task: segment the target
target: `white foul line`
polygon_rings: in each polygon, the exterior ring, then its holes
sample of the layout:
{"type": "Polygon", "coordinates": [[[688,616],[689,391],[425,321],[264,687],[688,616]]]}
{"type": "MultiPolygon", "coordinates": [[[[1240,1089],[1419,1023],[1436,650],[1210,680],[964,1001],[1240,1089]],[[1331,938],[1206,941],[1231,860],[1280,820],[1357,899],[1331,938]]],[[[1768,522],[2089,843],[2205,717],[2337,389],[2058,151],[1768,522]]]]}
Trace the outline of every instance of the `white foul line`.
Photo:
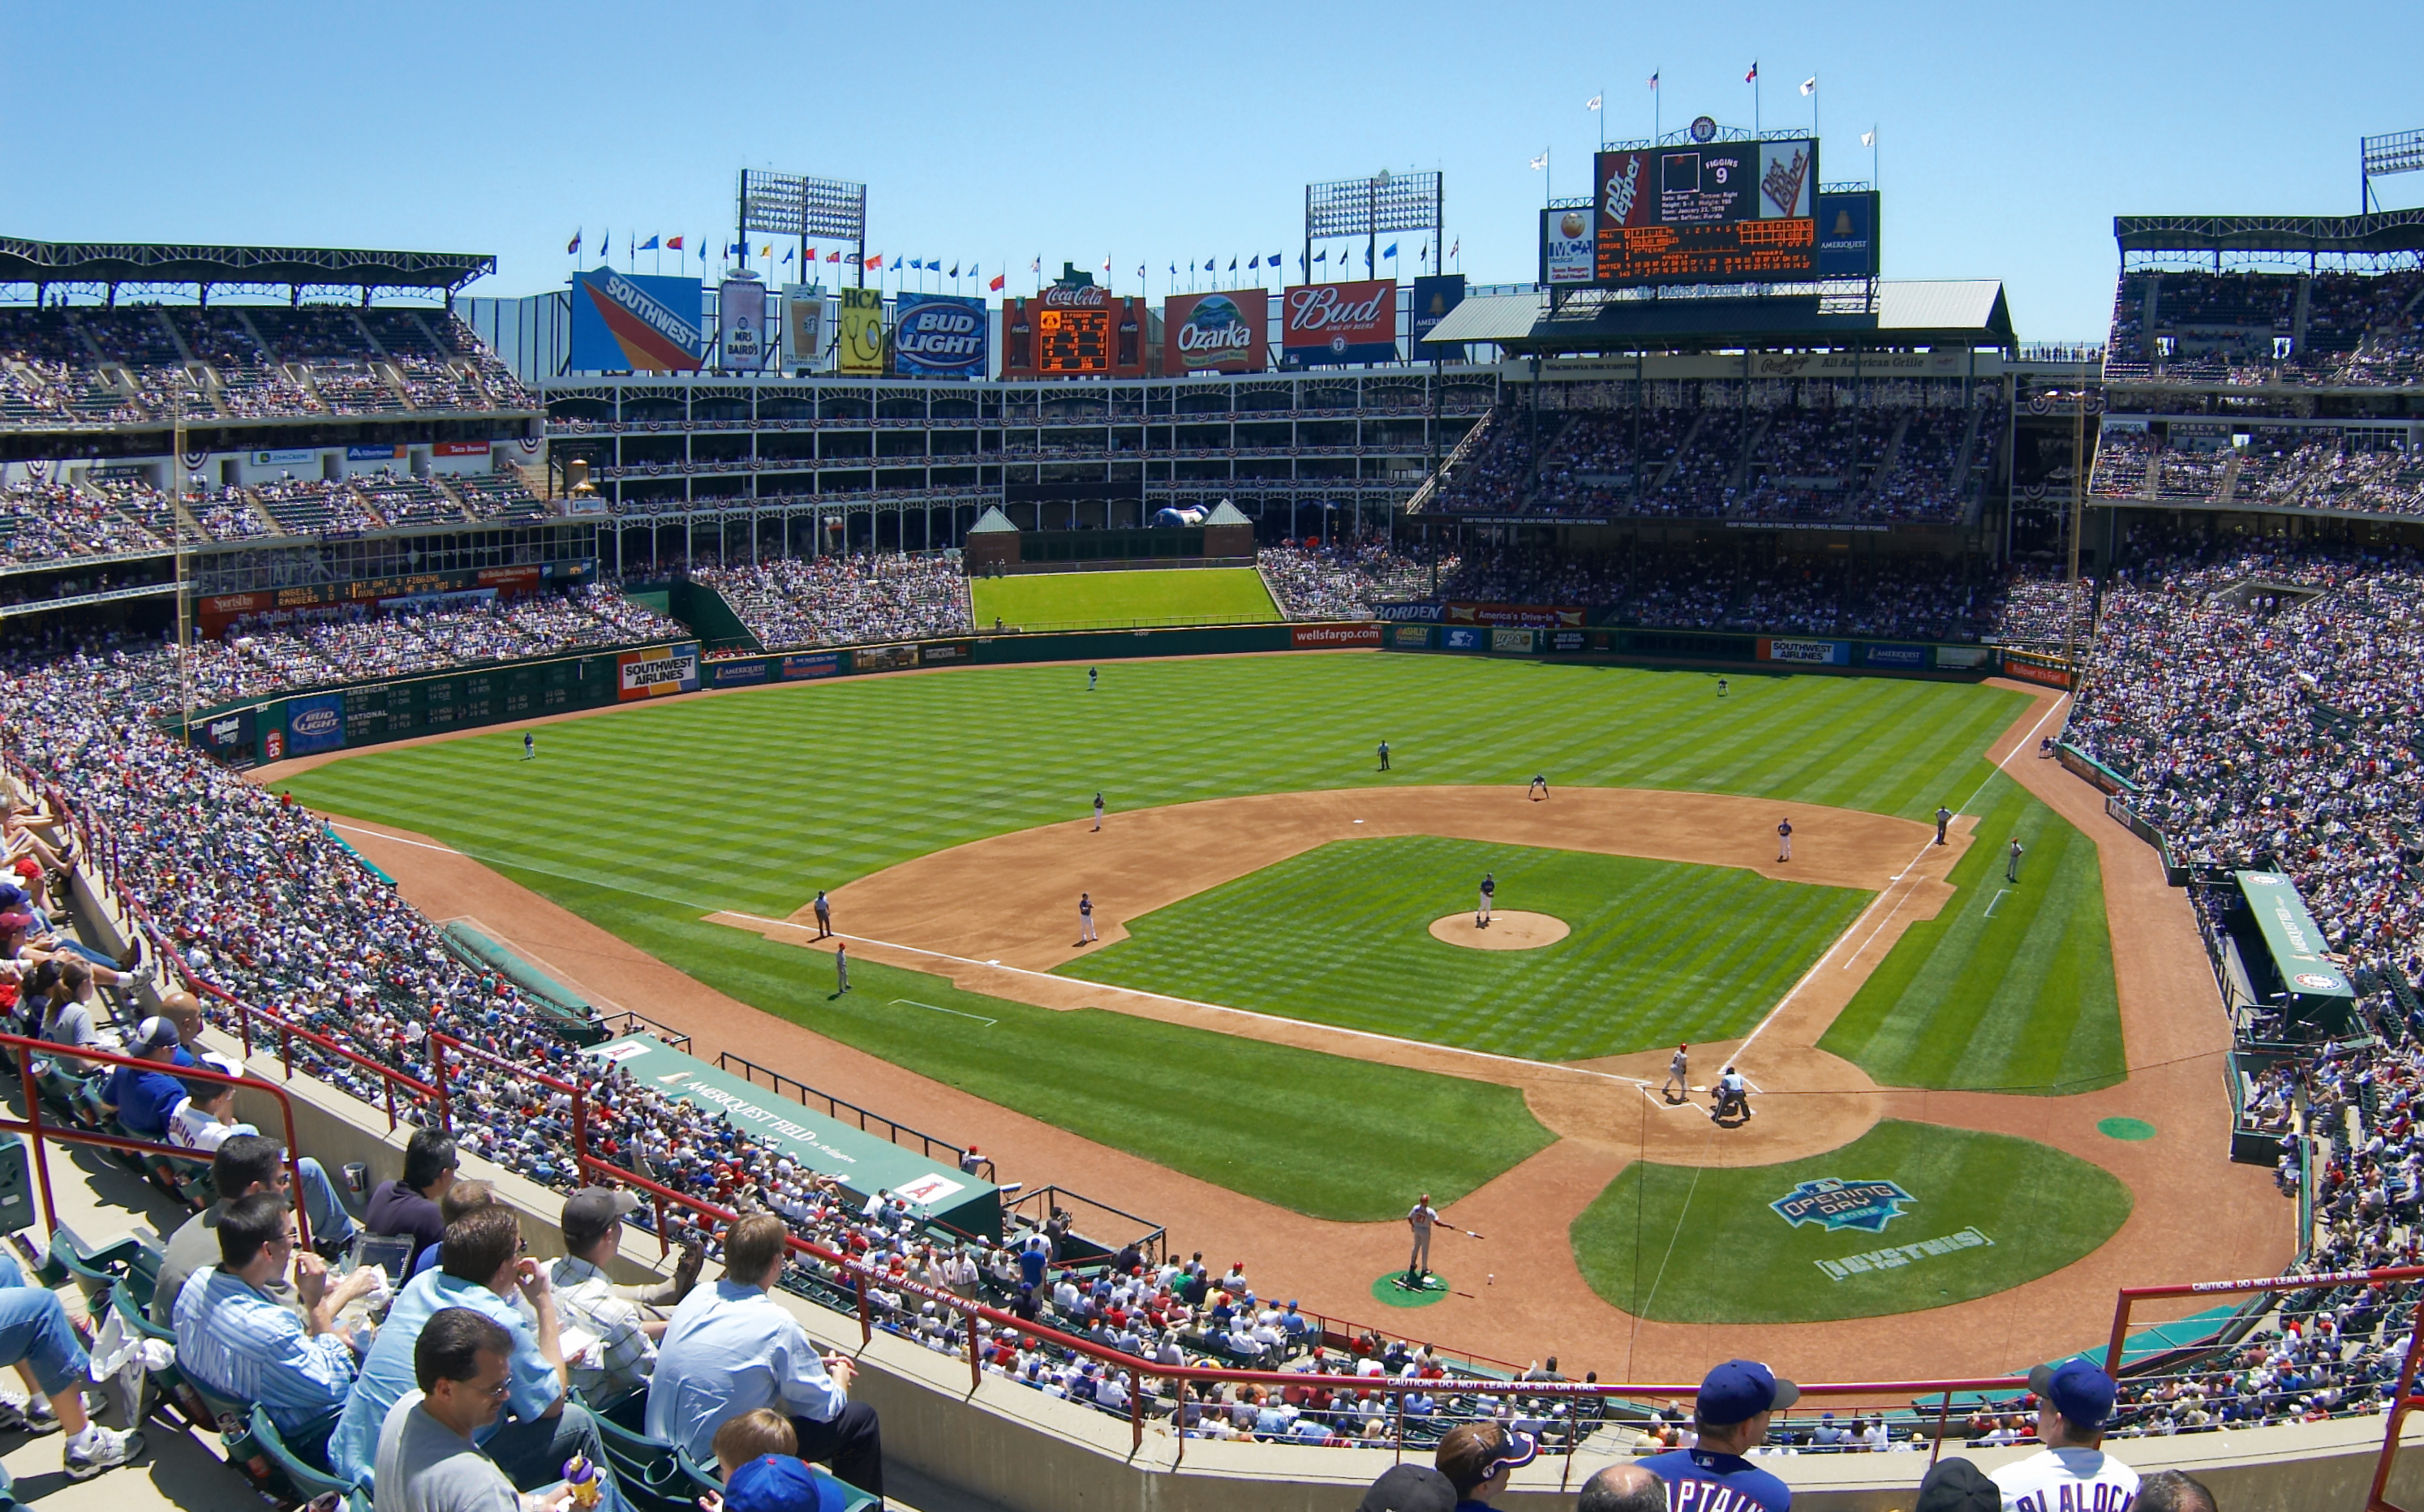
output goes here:
{"type": "Polygon", "coordinates": [[[332,820],[323,820],[332,829],[347,831],[384,841],[456,855],[468,854],[450,847],[407,839],[383,832],[366,829],[332,820]]]}

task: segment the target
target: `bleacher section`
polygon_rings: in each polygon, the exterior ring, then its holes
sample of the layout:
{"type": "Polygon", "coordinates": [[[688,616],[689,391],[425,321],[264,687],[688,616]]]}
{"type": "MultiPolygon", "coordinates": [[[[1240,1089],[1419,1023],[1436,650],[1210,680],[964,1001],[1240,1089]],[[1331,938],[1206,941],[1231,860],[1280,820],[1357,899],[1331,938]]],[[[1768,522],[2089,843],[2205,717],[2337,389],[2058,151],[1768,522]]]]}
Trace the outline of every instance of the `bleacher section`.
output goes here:
{"type": "Polygon", "coordinates": [[[2424,275],[2411,269],[2385,273],[2225,271],[2141,271],[2125,274],[2117,286],[2105,370],[2107,382],[2161,381],[2191,384],[2369,387],[2412,385],[2424,375],[2424,334],[2416,318],[2424,275]]]}

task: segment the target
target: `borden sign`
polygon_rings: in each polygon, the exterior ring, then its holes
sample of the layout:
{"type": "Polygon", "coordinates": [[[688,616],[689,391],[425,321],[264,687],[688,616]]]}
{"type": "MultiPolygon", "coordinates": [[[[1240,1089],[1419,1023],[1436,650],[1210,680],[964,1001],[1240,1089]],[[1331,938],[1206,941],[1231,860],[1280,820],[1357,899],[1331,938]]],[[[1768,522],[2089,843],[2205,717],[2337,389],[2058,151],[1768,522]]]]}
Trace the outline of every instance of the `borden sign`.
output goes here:
{"type": "Polygon", "coordinates": [[[1291,363],[1300,366],[1392,361],[1397,358],[1395,280],[1365,280],[1290,287],[1284,291],[1283,342],[1284,355],[1291,363]]]}
{"type": "Polygon", "coordinates": [[[694,644],[621,653],[618,657],[619,685],[618,699],[628,701],[694,691],[699,687],[698,645],[694,644]]]}
{"type": "Polygon", "coordinates": [[[1170,375],[1204,372],[1232,373],[1259,372],[1266,366],[1265,357],[1268,296],[1264,289],[1171,295],[1164,307],[1165,353],[1161,371],[1170,375]]]}

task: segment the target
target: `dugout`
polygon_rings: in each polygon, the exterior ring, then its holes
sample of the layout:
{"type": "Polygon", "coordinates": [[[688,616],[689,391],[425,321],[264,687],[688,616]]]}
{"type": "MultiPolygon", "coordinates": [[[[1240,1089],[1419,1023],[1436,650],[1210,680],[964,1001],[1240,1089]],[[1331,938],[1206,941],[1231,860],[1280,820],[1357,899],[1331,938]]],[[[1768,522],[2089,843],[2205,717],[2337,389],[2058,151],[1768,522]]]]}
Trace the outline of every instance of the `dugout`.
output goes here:
{"type": "Polygon", "coordinates": [[[2288,876],[2272,871],[2238,870],[2231,873],[2234,886],[2222,892],[2221,944],[2227,958],[2225,968],[2236,967],[2256,1001],[2281,1015],[2281,1038],[2299,1027],[2332,1037],[2350,1033],[2354,1022],[2354,991],[2346,972],[2324,953],[2325,938],[2288,876]]]}

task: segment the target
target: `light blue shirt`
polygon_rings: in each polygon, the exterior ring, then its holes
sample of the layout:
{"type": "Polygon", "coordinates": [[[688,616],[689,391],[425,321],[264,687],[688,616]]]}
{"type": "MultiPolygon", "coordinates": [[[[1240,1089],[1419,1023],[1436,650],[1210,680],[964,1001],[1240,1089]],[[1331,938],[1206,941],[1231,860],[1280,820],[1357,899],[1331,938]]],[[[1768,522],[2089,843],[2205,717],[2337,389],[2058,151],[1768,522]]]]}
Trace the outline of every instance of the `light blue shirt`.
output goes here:
{"type": "MultiPolygon", "coordinates": [[[[338,1477],[367,1484],[375,1466],[379,1437],[390,1409],[418,1387],[412,1360],[417,1337],[431,1316],[447,1307],[464,1307],[479,1313],[504,1327],[513,1341],[507,1405],[513,1419],[536,1421],[565,1392],[560,1377],[539,1350],[533,1323],[515,1304],[481,1284],[433,1271],[413,1277],[399,1293],[362,1363],[326,1453],[338,1477]]],[[[486,1442],[505,1423],[502,1414],[498,1423],[475,1436],[475,1442],[486,1442]]]]}
{"type": "Polygon", "coordinates": [[[295,1313],[240,1278],[212,1266],[194,1275],[180,1294],[174,1311],[177,1366],[212,1394],[237,1403],[260,1403],[281,1433],[295,1433],[345,1405],[355,1375],[355,1358],[349,1345],[338,1335],[307,1336],[295,1313]]]}
{"type": "Polygon", "coordinates": [[[846,1393],[825,1371],[821,1353],[795,1318],[761,1288],[723,1280],[697,1287],[678,1306],[661,1340],[646,1403],[646,1430],[650,1437],[684,1447],[702,1464],[714,1462],[714,1431],[731,1418],[762,1408],[820,1422],[835,1420],[847,1404],[846,1393]]]}

